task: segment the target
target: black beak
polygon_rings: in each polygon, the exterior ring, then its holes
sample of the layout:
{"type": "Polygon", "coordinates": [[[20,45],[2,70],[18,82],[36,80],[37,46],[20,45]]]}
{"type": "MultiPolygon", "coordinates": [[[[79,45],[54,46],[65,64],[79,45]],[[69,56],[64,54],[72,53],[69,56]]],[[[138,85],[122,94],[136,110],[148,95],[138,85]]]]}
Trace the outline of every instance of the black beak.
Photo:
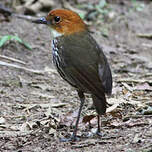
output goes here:
{"type": "Polygon", "coordinates": [[[42,18],[34,20],[31,22],[38,24],[47,24],[47,21],[45,17],[40,17],[42,18]]]}

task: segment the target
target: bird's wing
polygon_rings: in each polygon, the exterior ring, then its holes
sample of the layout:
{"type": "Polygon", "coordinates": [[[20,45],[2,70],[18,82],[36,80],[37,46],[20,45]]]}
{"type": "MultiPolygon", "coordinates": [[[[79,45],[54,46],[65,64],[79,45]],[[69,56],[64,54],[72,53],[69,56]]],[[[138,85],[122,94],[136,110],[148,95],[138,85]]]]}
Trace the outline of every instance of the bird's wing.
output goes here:
{"type": "Polygon", "coordinates": [[[63,54],[65,61],[67,65],[67,72],[65,73],[70,73],[70,71],[72,71],[70,75],[67,77],[73,77],[75,76],[81,80],[79,80],[80,84],[78,85],[82,86],[83,83],[86,83],[86,85],[91,87],[92,84],[92,90],[96,85],[96,90],[99,90],[110,94],[112,89],[112,80],[111,71],[109,65],[105,56],[103,53],[102,49],[100,49],[98,45],[92,36],[88,33],[82,33],[84,34],[70,36],[65,39],[64,40],[63,44],[61,44],[64,49],[62,56],[63,54]]]}

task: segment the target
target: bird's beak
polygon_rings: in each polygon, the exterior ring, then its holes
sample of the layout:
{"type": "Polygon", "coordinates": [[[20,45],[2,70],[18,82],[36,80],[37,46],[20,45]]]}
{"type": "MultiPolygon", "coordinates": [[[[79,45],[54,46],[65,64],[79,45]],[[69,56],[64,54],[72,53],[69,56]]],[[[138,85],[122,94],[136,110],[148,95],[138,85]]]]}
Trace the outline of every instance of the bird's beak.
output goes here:
{"type": "Polygon", "coordinates": [[[45,17],[40,17],[42,18],[34,20],[31,22],[38,24],[47,24],[47,21],[45,17]]]}

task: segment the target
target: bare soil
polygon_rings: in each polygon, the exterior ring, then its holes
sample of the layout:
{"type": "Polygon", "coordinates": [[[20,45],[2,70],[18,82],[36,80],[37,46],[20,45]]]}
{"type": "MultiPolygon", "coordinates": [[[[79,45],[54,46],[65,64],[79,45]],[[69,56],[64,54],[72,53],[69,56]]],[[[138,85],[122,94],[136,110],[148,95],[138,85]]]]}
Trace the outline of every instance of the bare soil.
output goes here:
{"type": "Polygon", "coordinates": [[[17,35],[32,46],[32,50],[28,50],[24,46],[13,41],[7,43],[0,50],[0,54],[24,61],[25,65],[0,58],[0,61],[6,62],[12,65],[18,65],[34,71],[28,71],[22,68],[20,69],[13,67],[0,65],[0,151],[7,152],[44,152],[48,151],[53,152],[71,152],[76,151],[81,152],[85,151],[106,152],[140,152],[138,151],[148,152],[152,152],[152,39],[152,2],[142,1],[137,1],[138,6],[143,5],[145,6],[140,12],[136,6],[132,6],[132,1],[125,1],[125,3],[115,2],[108,4],[111,10],[104,19],[91,21],[90,31],[93,31],[93,35],[103,49],[108,59],[111,66],[113,77],[113,93],[111,97],[107,97],[107,100],[112,107],[101,119],[102,131],[103,136],[99,137],[93,134],[94,130],[97,126],[96,117],[91,120],[91,127],[88,123],[84,124],[81,120],[88,115],[94,115],[94,109],[90,109],[92,102],[88,94],[86,103],[84,107],[79,127],[78,136],[81,140],[77,142],[64,143],[60,142],[58,138],[69,137],[72,133],[75,119],[80,102],[74,89],[61,78],[54,68],[52,62],[51,41],[51,37],[49,33],[49,29],[43,25],[36,25],[23,20],[12,17],[9,22],[0,22],[0,36],[9,35],[17,35]]]}

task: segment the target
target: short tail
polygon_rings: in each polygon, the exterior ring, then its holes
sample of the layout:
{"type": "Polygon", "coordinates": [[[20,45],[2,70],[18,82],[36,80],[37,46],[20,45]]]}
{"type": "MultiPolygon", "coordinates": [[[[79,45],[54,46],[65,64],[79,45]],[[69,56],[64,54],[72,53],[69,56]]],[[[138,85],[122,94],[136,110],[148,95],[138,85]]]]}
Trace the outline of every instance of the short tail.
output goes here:
{"type": "Polygon", "coordinates": [[[106,99],[104,94],[101,98],[100,96],[100,98],[92,94],[93,103],[98,114],[101,115],[105,114],[106,110],[106,103],[107,105],[106,99]]]}

